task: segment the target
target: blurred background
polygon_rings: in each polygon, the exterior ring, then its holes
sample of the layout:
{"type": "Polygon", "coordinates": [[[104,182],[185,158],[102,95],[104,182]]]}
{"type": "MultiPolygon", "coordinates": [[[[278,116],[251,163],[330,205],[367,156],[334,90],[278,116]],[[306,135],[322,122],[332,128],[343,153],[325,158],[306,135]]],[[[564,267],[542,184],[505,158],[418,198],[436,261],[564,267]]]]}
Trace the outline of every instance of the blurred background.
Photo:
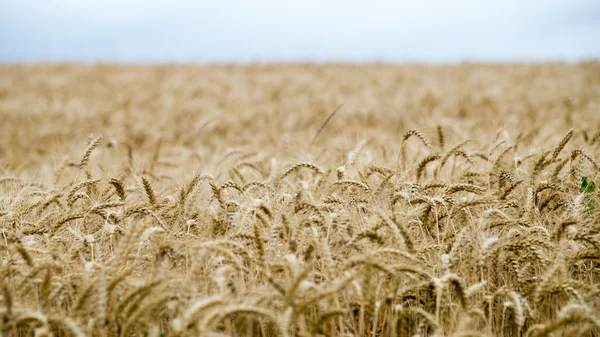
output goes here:
{"type": "Polygon", "coordinates": [[[0,8],[0,62],[74,61],[79,62],[139,62],[160,63],[183,62],[338,62],[364,62],[368,61],[446,63],[466,61],[497,62],[554,61],[584,61],[600,58],[600,0],[516,0],[494,1],[459,0],[454,1],[432,0],[419,1],[363,0],[332,1],[327,0],[279,1],[264,0],[180,1],[107,0],[103,1],[75,0],[1,0],[0,8]]]}

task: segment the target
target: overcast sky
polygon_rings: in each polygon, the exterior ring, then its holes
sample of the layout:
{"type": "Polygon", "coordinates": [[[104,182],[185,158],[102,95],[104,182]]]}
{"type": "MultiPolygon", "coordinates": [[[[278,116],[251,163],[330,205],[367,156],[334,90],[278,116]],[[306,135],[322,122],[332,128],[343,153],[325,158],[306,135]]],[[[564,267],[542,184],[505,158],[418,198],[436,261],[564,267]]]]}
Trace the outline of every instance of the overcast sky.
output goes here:
{"type": "Polygon", "coordinates": [[[572,61],[600,59],[600,0],[456,0],[452,1],[436,0],[412,1],[394,0],[311,0],[295,1],[273,0],[218,0],[213,2],[185,0],[0,0],[0,62],[47,61],[190,62],[323,61],[453,62],[464,61],[572,61]]]}

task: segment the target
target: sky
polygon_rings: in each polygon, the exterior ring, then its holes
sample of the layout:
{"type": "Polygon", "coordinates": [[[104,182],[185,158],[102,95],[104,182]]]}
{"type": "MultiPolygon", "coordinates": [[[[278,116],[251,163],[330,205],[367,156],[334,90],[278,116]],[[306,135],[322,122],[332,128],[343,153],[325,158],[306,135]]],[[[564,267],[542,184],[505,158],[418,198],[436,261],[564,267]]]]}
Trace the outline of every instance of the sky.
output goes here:
{"type": "Polygon", "coordinates": [[[399,0],[302,0],[228,0],[212,1],[170,0],[0,0],[0,62],[98,62],[193,63],[302,62],[403,62],[448,63],[468,61],[499,62],[554,61],[577,62],[600,58],[600,0],[456,0],[452,1],[434,0],[411,1],[399,0]]]}

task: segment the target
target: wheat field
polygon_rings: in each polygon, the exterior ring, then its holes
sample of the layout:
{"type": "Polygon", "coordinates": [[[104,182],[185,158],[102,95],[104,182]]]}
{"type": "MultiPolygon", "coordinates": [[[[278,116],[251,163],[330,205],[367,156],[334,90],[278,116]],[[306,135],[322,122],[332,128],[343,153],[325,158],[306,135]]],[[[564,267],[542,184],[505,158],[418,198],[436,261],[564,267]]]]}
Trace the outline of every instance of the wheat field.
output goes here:
{"type": "Polygon", "coordinates": [[[600,336],[600,195],[595,185],[600,179],[600,62],[571,64],[466,64],[441,66],[368,64],[226,65],[178,65],[146,66],[59,64],[0,65],[0,336],[422,336],[600,336]]]}

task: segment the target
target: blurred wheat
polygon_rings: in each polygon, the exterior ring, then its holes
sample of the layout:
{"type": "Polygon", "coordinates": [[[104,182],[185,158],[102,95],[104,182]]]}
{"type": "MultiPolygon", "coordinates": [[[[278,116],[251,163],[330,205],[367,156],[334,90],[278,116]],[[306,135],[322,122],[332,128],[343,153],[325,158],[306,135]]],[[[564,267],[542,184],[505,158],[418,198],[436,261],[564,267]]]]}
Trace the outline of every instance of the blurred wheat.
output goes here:
{"type": "Polygon", "coordinates": [[[598,191],[581,185],[583,177],[592,182],[600,180],[600,63],[583,64],[415,66],[364,65],[144,66],[84,65],[1,65],[0,73],[0,336],[598,336],[600,332],[600,216],[598,191]]]}

